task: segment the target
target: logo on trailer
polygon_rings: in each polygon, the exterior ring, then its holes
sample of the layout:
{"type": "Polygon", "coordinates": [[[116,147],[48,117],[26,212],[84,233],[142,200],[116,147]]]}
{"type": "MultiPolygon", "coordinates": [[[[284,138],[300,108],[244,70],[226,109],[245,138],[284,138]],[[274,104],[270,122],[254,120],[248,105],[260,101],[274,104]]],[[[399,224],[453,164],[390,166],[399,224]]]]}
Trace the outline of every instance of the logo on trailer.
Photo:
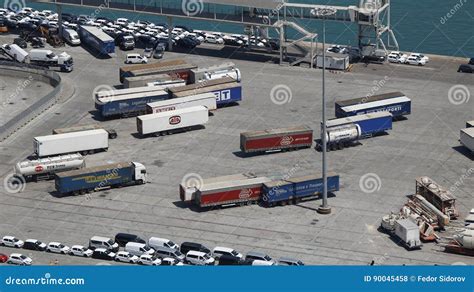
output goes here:
{"type": "Polygon", "coordinates": [[[239,199],[247,199],[251,197],[252,193],[253,193],[251,189],[244,189],[240,192],[239,197],[239,199]]]}
{"type": "Polygon", "coordinates": [[[181,117],[179,116],[173,116],[169,118],[169,124],[171,125],[175,125],[180,123],[181,121],[181,117]]]}
{"type": "Polygon", "coordinates": [[[280,143],[283,146],[289,145],[294,141],[293,137],[289,136],[284,136],[286,137],[283,137],[280,143]]]}
{"type": "Polygon", "coordinates": [[[35,172],[42,172],[44,170],[43,166],[39,165],[35,167],[35,172]]]}

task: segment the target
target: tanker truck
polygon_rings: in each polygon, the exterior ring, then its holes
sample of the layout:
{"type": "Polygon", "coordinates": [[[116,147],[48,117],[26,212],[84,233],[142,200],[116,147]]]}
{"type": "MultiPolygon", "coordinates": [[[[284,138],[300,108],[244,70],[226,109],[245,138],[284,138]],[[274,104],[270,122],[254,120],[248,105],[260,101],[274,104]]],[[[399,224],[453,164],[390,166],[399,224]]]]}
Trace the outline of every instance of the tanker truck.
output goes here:
{"type": "Polygon", "coordinates": [[[85,162],[84,157],[80,154],[73,154],[69,155],[63,155],[46,158],[39,159],[35,160],[30,160],[18,162],[15,166],[15,176],[23,177],[26,181],[30,180],[49,179],[53,178],[55,173],[71,170],[78,169],[85,167],[85,162]]]}
{"type": "MultiPolygon", "coordinates": [[[[327,149],[330,150],[342,149],[346,147],[350,146],[358,142],[361,137],[361,129],[359,125],[355,124],[344,125],[335,127],[327,128],[326,137],[327,149]]],[[[319,152],[322,148],[322,141],[318,141],[316,148],[319,152]]]]}

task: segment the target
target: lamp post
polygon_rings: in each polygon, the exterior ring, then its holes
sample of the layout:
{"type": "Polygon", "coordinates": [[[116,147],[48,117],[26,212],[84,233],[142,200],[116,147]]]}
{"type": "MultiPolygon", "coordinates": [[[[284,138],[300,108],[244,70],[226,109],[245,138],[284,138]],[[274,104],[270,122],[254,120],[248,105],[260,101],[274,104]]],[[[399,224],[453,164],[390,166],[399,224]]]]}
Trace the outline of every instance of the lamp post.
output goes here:
{"type": "Polygon", "coordinates": [[[326,66],[325,62],[326,52],[325,48],[326,20],[327,17],[336,14],[337,10],[331,7],[322,7],[312,10],[312,14],[323,20],[323,52],[322,61],[323,65],[322,78],[322,127],[321,131],[322,151],[322,161],[323,183],[323,196],[322,205],[317,209],[318,213],[323,214],[331,214],[331,209],[328,204],[327,195],[327,162],[326,158],[327,150],[326,123],[326,105],[325,82],[325,76],[326,66]]]}

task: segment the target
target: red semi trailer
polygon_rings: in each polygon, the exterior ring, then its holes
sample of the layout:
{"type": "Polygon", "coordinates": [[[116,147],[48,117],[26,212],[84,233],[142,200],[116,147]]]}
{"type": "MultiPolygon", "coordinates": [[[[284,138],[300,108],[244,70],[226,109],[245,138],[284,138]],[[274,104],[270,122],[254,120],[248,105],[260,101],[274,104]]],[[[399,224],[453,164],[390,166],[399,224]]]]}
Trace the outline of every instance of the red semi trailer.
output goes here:
{"type": "Polygon", "coordinates": [[[302,148],[307,148],[311,147],[313,140],[313,130],[306,126],[293,127],[258,131],[245,132],[240,134],[240,148],[244,153],[263,152],[281,150],[290,150],[302,148]]]}

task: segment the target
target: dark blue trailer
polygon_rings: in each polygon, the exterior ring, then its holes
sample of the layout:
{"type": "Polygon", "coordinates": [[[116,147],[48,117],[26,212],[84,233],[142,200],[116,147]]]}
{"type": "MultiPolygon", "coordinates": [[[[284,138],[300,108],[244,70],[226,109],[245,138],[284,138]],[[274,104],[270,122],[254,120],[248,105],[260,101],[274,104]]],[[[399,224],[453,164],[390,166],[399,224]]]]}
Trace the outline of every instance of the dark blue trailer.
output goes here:
{"type": "MultiPolygon", "coordinates": [[[[321,175],[309,175],[301,177],[274,181],[263,184],[262,193],[262,203],[269,206],[273,206],[277,204],[284,205],[298,202],[304,199],[314,198],[323,192],[323,180],[321,175]]],[[[331,171],[328,175],[327,182],[328,192],[334,192],[339,190],[339,176],[331,171]]]]}
{"type": "Polygon", "coordinates": [[[109,55],[115,53],[115,42],[113,38],[108,35],[99,28],[92,26],[80,25],[78,31],[81,40],[81,44],[82,44],[91,48],[95,51],[102,55],[109,55]]]}
{"type": "Polygon", "coordinates": [[[361,131],[361,138],[373,136],[392,129],[392,121],[393,115],[389,112],[377,112],[373,113],[367,114],[329,120],[327,124],[328,129],[335,127],[352,124],[355,124],[359,126],[361,131]]]}
{"type": "Polygon", "coordinates": [[[402,93],[400,92],[394,92],[392,93],[364,97],[343,101],[339,101],[335,103],[335,114],[337,118],[341,118],[351,116],[373,113],[383,111],[388,111],[396,118],[411,114],[411,100],[402,93]]]}
{"type": "Polygon", "coordinates": [[[213,93],[216,97],[217,106],[222,106],[238,102],[242,100],[242,88],[241,83],[237,82],[233,79],[229,77],[208,81],[204,81],[200,83],[187,85],[185,86],[171,88],[169,89],[170,95],[174,98],[183,97],[187,96],[200,94],[205,93],[213,93]]]}
{"type": "Polygon", "coordinates": [[[55,186],[57,191],[62,195],[84,193],[110,187],[115,187],[128,185],[145,183],[147,175],[145,166],[143,164],[135,162],[123,162],[119,163],[89,168],[87,168],[57,173],[55,176],[55,186]]]}
{"type": "Polygon", "coordinates": [[[107,96],[96,98],[96,108],[100,113],[103,117],[124,116],[136,115],[141,114],[145,114],[147,109],[147,104],[158,101],[168,99],[169,95],[166,91],[162,90],[159,90],[151,92],[144,92],[133,94],[117,96],[107,96]]]}

